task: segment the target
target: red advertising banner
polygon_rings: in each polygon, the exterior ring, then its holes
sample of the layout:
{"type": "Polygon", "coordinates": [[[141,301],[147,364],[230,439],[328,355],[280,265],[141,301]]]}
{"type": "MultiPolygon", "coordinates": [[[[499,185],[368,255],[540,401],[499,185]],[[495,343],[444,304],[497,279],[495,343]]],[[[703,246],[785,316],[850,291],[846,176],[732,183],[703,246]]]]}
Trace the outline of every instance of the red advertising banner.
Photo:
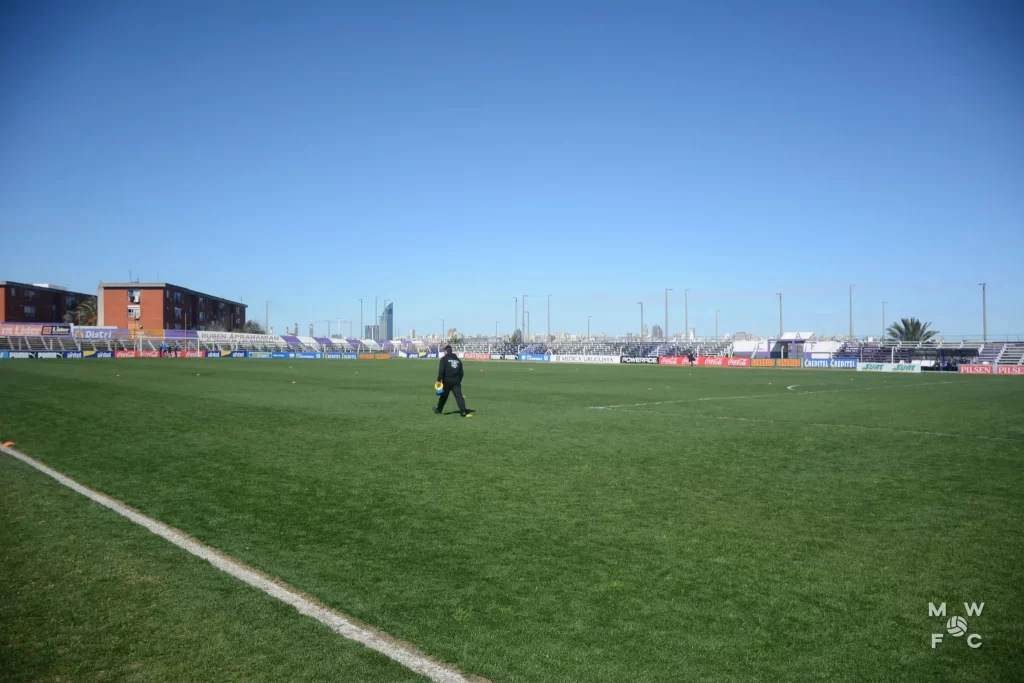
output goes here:
{"type": "Polygon", "coordinates": [[[155,350],[143,350],[138,352],[138,356],[144,358],[160,358],[160,352],[155,350]]]}
{"type": "Polygon", "coordinates": [[[207,352],[200,350],[187,350],[189,351],[179,352],[179,357],[188,358],[205,358],[207,352]]]}
{"type": "Polygon", "coordinates": [[[460,356],[466,360],[490,360],[491,358],[489,353],[465,353],[460,356]]]}
{"type": "Polygon", "coordinates": [[[689,366],[690,364],[688,357],[668,356],[658,357],[659,365],[682,366],[689,366]]]}
{"type": "Polygon", "coordinates": [[[1024,366],[998,365],[996,374],[1001,375],[1024,376],[1024,366]]]}
{"type": "Polygon", "coordinates": [[[993,375],[993,366],[987,365],[959,365],[959,374],[968,374],[993,375]]]}
{"type": "Polygon", "coordinates": [[[751,358],[746,357],[744,358],[728,358],[726,363],[727,367],[751,367],[751,358]]]}
{"type": "Polygon", "coordinates": [[[118,350],[115,353],[115,358],[137,358],[139,353],[138,351],[118,350]]]}
{"type": "Polygon", "coordinates": [[[712,366],[721,367],[725,365],[726,357],[699,357],[697,360],[697,366],[712,366]]]}

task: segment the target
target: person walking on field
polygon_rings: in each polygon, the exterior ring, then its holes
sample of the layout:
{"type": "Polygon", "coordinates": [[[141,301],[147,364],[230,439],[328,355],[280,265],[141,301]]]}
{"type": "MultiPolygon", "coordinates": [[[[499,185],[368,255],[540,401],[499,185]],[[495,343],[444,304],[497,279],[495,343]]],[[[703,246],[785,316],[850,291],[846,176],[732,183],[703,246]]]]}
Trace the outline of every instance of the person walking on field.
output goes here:
{"type": "Polygon", "coordinates": [[[443,391],[440,395],[437,406],[433,409],[435,414],[441,415],[450,393],[454,395],[462,417],[469,417],[461,387],[461,383],[464,376],[463,362],[453,353],[452,347],[449,345],[444,348],[445,354],[440,361],[437,381],[443,385],[443,391]]]}

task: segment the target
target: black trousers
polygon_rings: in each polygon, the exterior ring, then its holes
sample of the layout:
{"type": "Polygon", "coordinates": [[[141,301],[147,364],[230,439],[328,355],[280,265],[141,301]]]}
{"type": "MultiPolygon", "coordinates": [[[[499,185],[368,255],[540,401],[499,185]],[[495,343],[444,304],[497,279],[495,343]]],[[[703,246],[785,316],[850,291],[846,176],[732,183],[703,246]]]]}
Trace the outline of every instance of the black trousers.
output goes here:
{"type": "Polygon", "coordinates": [[[466,406],[460,383],[449,384],[445,383],[443,386],[443,393],[440,395],[437,407],[438,411],[442,411],[447,401],[450,394],[454,394],[460,412],[466,413],[466,406]]]}

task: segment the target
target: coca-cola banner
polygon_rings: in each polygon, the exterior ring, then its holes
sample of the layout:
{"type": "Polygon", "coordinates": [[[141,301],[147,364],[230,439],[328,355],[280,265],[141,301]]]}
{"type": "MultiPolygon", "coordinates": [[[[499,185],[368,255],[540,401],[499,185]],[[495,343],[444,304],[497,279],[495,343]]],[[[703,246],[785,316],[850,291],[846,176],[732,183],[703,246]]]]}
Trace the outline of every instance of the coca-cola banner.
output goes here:
{"type": "Polygon", "coordinates": [[[708,357],[701,357],[697,359],[697,365],[709,367],[751,367],[751,358],[708,357]]]}
{"type": "Polygon", "coordinates": [[[689,357],[669,356],[663,356],[658,359],[659,365],[680,366],[690,366],[689,357]]]}

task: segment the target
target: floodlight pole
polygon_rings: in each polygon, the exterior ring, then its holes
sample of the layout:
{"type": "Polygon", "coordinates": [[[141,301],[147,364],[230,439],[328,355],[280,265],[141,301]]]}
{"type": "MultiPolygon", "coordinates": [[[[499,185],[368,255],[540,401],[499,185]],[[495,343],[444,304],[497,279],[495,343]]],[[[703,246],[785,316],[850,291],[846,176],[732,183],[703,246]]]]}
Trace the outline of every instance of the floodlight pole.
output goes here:
{"type": "Polygon", "coordinates": [[[265,333],[270,335],[269,314],[269,304],[272,302],[268,300],[265,305],[265,320],[266,326],[265,333]]]}
{"type": "Polygon", "coordinates": [[[364,299],[360,298],[360,330],[361,338],[365,334],[363,304],[363,300],[364,299]]]}
{"type": "Polygon", "coordinates": [[[644,306],[642,301],[638,303],[640,307],[640,340],[643,341],[644,337],[644,306]]]}
{"type": "Polygon", "coordinates": [[[718,323],[719,311],[720,310],[716,309],[715,314],[715,336],[716,342],[719,338],[718,323]]]}
{"type": "Polygon", "coordinates": [[[849,332],[850,340],[853,341],[854,339],[853,316],[852,301],[852,291],[855,285],[851,284],[849,286],[849,332]]]}
{"type": "Polygon", "coordinates": [[[591,341],[591,319],[594,317],[591,315],[589,315],[587,321],[587,337],[588,341],[591,341]]]}
{"type": "Polygon", "coordinates": [[[880,339],[884,339],[886,335],[886,308],[887,302],[883,300],[882,305],[882,331],[880,339]]]}
{"type": "Polygon", "coordinates": [[[779,338],[781,339],[783,335],[783,312],[782,293],[777,293],[779,300],[779,338]]]}
{"type": "Polygon", "coordinates": [[[518,297],[514,297],[515,305],[513,320],[513,326],[512,337],[514,337],[515,329],[516,324],[518,324],[519,318],[518,297]]]}
{"type": "Polygon", "coordinates": [[[685,288],[684,293],[684,339],[688,341],[689,339],[690,330],[688,322],[688,294],[689,290],[685,288]]]}
{"type": "Polygon", "coordinates": [[[663,332],[663,339],[668,342],[669,336],[668,326],[669,324],[669,300],[668,293],[673,290],[669,288],[665,288],[665,326],[663,332]]]}
{"type": "Polygon", "coordinates": [[[982,289],[983,307],[983,341],[987,343],[987,283],[979,283],[982,289]]]}
{"type": "Polygon", "coordinates": [[[526,332],[527,311],[526,313],[526,300],[529,295],[525,294],[522,297],[522,309],[521,332],[524,336],[526,332]]]}
{"type": "Polygon", "coordinates": [[[547,297],[547,334],[546,343],[551,343],[551,336],[550,313],[551,296],[550,293],[547,297]]]}

